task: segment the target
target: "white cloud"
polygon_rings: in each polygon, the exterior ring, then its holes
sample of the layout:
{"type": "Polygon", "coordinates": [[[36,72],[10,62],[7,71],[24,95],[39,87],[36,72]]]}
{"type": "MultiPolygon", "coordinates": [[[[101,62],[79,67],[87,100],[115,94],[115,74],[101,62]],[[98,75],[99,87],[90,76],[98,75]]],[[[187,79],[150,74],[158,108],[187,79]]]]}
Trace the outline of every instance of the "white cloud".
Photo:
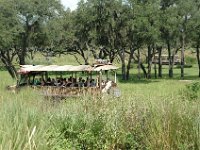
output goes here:
{"type": "Polygon", "coordinates": [[[75,10],[77,7],[77,2],[78,4],[79,0],[61,0],[61,2],[67,9],[68,7],[72,10],[75,10]]]}

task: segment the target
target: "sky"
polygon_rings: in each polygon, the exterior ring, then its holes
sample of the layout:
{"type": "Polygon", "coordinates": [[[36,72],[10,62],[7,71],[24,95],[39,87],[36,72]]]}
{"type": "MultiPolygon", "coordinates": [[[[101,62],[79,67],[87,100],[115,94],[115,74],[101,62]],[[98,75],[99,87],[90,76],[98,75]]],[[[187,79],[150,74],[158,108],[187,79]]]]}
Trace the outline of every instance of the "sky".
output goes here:
{"type": "Polygon", "coordinates": [[[79,0],[61,0],[61,2],[67,9],[68,7],[72,10],[75,10],[77,7],[77,2],[78,4],[79,0]]]}

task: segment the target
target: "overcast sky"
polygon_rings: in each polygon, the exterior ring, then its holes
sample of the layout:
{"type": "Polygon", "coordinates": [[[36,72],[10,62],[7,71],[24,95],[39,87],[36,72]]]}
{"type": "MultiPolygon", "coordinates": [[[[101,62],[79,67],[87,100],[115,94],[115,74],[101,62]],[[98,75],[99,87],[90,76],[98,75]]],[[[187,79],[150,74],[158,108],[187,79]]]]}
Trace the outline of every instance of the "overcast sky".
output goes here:
{"type": "Polygon", "coordinates": [[[61,0],[61,2],[67,9],[68,7],[72,10],[75,10],[77,8],[77,4],[79,0],[61,0]]]}

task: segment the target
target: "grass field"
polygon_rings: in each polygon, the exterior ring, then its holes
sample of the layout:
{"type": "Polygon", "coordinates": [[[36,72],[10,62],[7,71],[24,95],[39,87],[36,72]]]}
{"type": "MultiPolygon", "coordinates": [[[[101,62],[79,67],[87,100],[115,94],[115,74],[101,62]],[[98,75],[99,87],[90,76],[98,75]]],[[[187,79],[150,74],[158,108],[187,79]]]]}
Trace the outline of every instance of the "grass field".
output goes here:
{"type": "Polygon", "coordinates": [[[70,98],[58,102],[46,100],[42,95],[32,89],[26,88],[22,89],[19,93],[15,94],[5,90],[6,85],[11,85],[15,83],[4,70],[0,72],[0,149],[2,150],[11,149],[9,150],[34,149],[44,150],[47,149],[63,150],[70,149],[106,149],[110,150],[115,149],[167,149],[200,149],[200,110],[199,95],[194,98],[188,97],[186,86],[198,81],[197,74],[197,67],[185,69],[186,80],[179,80],[179,69],[175,69],[175,79],[167,79],[167,68],[164,69],[164,75],[163,79],[154,79],[148,80],[144,79],[136,80],[136,72],[131,72],[132,79],[127,82],[121,81],[119,77],[118,85],[123,95],[119,98],[114,98],[111,96],[107,96],[102,99],[94,98],[89,96],[77,98],[70,98]]]}

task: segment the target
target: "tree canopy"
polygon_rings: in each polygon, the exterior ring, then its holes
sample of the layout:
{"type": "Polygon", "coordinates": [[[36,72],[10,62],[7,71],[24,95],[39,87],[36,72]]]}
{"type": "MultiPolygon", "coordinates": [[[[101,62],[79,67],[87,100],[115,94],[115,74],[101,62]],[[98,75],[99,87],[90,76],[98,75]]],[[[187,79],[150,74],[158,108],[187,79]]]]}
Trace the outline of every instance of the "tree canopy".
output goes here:
{"type": "MultiPolygon", "coordinates": [[[[197,63],[200,71],[200,59],[199,55],[200,39],[200,2],[196,0],[124,0],[83,0],[79,1],[77,10],[64,9],[60,1],[54,0],[8,0],[0,0],[0,59],[7,69],[13,78],[17,78],[16,70],[13,61],[15,58],[19,64],[26,64],[26,58],[31,52],[36,51],[47,54],[64,54],[73,55],[80,64],[88,64],[91,57],[95,59],[109,59],[112,63],[117,57],[120,61],[122,66],[122,78],[125,80],[130,78],[129,71],[133,61],[137,63],[139,70],[142,69],[145,77],[151,78],[153,60],[156,54],[159,54],[159,77],[162,77],[162,66],[161,57],[165,49],[168,56],[169,64],[169,77],[173,77],[173,71],[175,55],[179,52],[181,59],[181,77],[184,78],[185,52],[186,46],[196,50],[197,63]],[[141,60],[142,53],[147,59],[147,67],[144,65],[146,62],[141,60]],[[78,59],[80,56],[82,60],[78,59]]],[[[157,77],[156,64],[155,67],[155,77],[157,77]]]]}

